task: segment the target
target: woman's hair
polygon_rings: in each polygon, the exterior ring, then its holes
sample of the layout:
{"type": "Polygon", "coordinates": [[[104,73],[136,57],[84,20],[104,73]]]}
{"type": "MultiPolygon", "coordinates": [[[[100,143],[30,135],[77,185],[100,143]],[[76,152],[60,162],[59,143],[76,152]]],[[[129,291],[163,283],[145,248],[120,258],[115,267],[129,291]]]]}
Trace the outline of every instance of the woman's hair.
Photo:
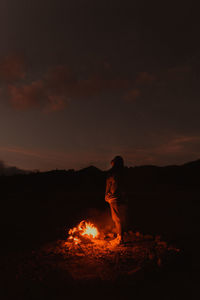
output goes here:
{"type": "Polygon", "coordinates": [[[119,169],[124,167],[124,161],[122,157],[121,156],[118,156],[114,157],[114,159],[110,162],[113,164],[113,168],[119,169]]]}

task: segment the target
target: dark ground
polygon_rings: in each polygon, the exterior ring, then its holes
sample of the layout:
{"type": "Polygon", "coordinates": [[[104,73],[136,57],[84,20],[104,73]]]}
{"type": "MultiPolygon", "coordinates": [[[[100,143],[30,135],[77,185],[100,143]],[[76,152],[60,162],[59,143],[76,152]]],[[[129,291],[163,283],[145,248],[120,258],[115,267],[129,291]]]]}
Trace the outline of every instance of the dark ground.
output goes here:
{"type": "Polygon", "coordinates": [[[0,261],[1,275],[1,284],[0,299],[55,299],[80,298],[139,299],[199,299],[200,245],[199,241],[200,225],[199,213],[200,209],[200,186],[199,182],[200,166],[200,160],[183,166],[175,166],[159,168],[151,166],[131,168],[127,169],[128,212],[129,220],[126,229],[154,236],[160,235],[163,240],[180,249],[179,254],[165,262],[161,267],[146,267],[130,277],[122,276],[114,280],[72,280],[68,274],[62,270],[57,269],[46,273],[46,277],[41,279],[39,275],[33,280],[28,277],[23,266],[27,257],[31,265],[31,258],[36,269],[36,253],[47,244],[66,239],[67,230],[86,218],[97,220],[98,222],[110,214],[107,205],[104,201],[105,179],[105,173],[93,167],[76,172],[72,170],[66,171],[56,171],[26,175],[6,176],[0,176],[1,198],[1,257],[0,261]],[[19,275],[19,268],[22,274],[19,275]]]}

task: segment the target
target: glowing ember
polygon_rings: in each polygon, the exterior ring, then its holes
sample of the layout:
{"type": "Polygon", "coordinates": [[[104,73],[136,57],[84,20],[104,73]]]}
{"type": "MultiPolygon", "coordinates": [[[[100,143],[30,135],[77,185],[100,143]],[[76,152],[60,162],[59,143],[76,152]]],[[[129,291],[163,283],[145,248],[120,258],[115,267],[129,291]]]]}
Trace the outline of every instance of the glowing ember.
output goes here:
{"type": "Polygon", "coordinates": [[[81,236],[83,236],[91,240],[97,237],[98,237],[99,233],[98,229],[91,223],[83,220],[80,223],[77,227],[73,227],[75,228],[69,230],[69,235],[68,239],[76,244],[80,243],[81,241],[81,236]]]}

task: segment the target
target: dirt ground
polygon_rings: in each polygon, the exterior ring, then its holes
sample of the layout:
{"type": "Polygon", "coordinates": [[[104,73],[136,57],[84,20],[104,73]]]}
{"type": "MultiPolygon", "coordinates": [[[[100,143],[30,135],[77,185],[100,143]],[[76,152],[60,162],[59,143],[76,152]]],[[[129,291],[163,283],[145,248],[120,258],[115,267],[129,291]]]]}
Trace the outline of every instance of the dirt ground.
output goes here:
{"type": "Polygon", "coordinates": [[[0,300],[10,300],[14,299],[25,300],[95,299],[167,299],[199,299],[200,248],[199,237],[200,232],[199,215],[200,208],[199,167],[189,168],[176,168],[137,168],[130,170],[131,188],[128,205],[129,218],[127,233],[124,246],[113,245],[113,236],[100,238],[94,243],[86,241],[76,246],[71,244],[67,239],[67,231],[85,218],[97,223],[98,228],[111,232],[110,227],[111,218],[109,208],[104,200],[105,182],[105,174],[92,169],[80,172],[56,172],[45,174],[37,174],[28,176],[0,177],[1,199],[0,224],[1,241],[0,254],[0,300]]]}
{"type": "Polygon", "coordinates": [[[0,266],[4,268],[5,274],[4,280],[7,285],[7,295],[3,296],[10,300],[14,296],[16,299],[44,299],[47,297],[52,299],[56,296],[52,292],[52,287],[57,287],[58,291],[57,299],[62,299],[63,294],[78,296],[78,292],[85,293],[86,288],[98,291],[99,287],[106,290],[110,287],[118,287],[122,286],[126,289],[138,281],[142,281],[142,277],[147,277],[155,273],[157,275],[162,272],[165,267],[171,264],[179,258],[180,252],[175,246],[169,245],[158,237],[153,237],[149,235],[143,236],[140,232],[135,233],[130,231],[125,236],[125,243],[122,245],[118,245],[117,240],[112,237],[108,239],[93,239],[93,241],[86,238],[81,244],[76,245],[68,240],[59,240],[45,245],[37,250],[30,252],[19,253],[18,257],[8,257],[0,266]],[[9,282],[12,287],[9,291],[9,282]],[[62,295],[58,295],[62,292],[62,295]]]}

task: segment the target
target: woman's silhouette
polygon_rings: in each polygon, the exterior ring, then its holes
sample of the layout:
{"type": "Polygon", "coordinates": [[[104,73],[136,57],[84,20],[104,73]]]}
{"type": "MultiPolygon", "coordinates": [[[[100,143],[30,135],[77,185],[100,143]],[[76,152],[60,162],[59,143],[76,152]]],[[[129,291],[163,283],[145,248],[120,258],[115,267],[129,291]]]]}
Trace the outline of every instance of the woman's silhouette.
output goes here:
{"type": "Polygon", "coordinates": [[[109,203],[110,205],[112,219],[115,224],[116,230],[120,244],[124,242],[124,233],[125,211],[125,188],[124,169],[124,162],[122,157],[120,156],[116,156],[111,162],[112,167],[108,173],[106,184],[105,201],[109,203]]]}

